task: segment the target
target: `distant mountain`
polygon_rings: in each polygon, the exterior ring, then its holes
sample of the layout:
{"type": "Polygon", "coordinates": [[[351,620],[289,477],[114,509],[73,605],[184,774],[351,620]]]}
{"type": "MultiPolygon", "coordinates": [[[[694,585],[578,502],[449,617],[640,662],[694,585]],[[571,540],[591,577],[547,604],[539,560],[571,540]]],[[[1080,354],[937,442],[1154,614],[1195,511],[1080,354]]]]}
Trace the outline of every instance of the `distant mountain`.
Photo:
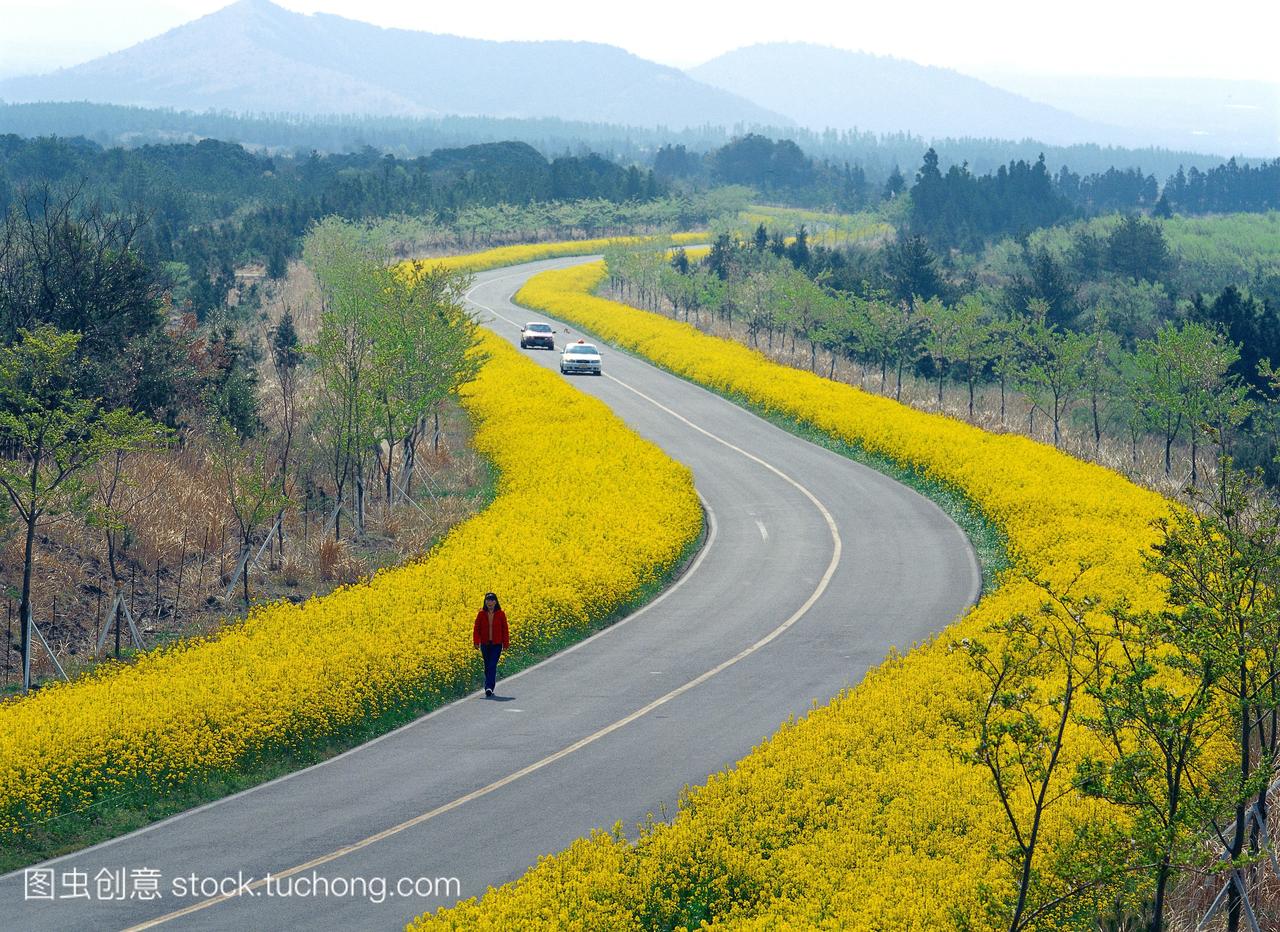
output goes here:
{"type": "Polygon", "coordinates": [[[1127,128],[1133,139],[1174,148],[1266,159],[1280,156],[1280,82],[1240,81],[1176,78],[1126,78],[1012,74],[980,71],[977,76],[995,85],[1091,119],[1127,128]]]}
{"type": "Polygon", "coordinates": [[[1116,129],[1028,99],[951,70],[920,65],[910,61],[802,43],[768,43],[732,51],[688,71],[692,77],[782,113],[810,129],[857,129],[879,133],[908,132],[930,137],[1023,139],[1030,138],[1053,144],[1118,142],[1116,129]]]}
{"type": "Polygon", "coordinates": [[[580,42],[495,42],[379,27],[326,14],[299,15],[264,0],[241,0],[228,7],[122,51],[47,75],[0,80],[0,99],[12,102],[75,100],[195,110],[214,109],[253,113],[335,114],[346,113],[413,116],[484,115],[503,117],[544,117],[645,126],[686,127],[707,123],[788,125],[790,120],[722,90],[705,86],[676,69],[649,62],[613,46],[580,42]]]}

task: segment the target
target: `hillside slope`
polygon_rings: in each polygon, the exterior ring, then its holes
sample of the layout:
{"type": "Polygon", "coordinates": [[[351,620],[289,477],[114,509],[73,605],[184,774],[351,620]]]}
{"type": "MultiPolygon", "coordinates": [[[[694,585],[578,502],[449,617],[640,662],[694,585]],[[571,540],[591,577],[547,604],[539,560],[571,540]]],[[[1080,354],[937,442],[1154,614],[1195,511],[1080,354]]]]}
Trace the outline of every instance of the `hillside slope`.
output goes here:
{"type": "Polygon", "coordinates": [[[1054,144],[1115,141],[1118,130],[1036,102],[951,70],[920,65],[909,61],[802,43],[767,43],[731,51],[689,71],[698,80],[746,98],[763,107],[780,111],[809,129],[861,129],[879,133],[910,132],[929,137],[984,137],[1020,140],[1028,137],[1054,144]]]}
{"type": "Polygon", "coordinates": [[[244,0],[129,48],[50,75],[16,78],[0,82],[0,98],[7,101],[76,100],[198,110],[214,109],[261,113],[351,113],[424,116],[448,114],[559,118],[638,125],[681,127],[711,122],[731,126],[738,123],[784,125],[791,121],[724,91],[703,85],[676,69],[649,62],[613,46],[581,42],[496,42],[379,27],[327,14],[301,15],[264,0],[244,0]]]}

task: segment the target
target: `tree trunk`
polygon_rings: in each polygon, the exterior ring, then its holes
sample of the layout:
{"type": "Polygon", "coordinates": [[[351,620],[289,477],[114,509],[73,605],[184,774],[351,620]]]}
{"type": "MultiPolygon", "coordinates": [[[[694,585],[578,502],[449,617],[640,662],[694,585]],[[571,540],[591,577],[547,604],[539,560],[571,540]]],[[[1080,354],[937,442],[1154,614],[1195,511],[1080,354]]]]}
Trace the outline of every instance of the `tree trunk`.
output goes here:
{"type": "Polygon", "coordinates": [[[1270,735],[1263,745],[1268,752],[1266,758],[1271,774],[1266,782],[1260,789],[1257,800],[1258,809],[1264,823],[1269,821],[1268,795],[1269,785],[1274,775],[1277,748],[1280,738],[1277,734],[1277,728],[1280,724],[1280,709],[1276,702],[1278,688],[1276,678],[1277,670],[1273,659],[1269,665],[1269,672],[1272,684],[1271,688],[1270,735]]]}
{"type": "Polygon", "coordinates": [[[382,452],[380,446],[377,452],[377,457],[378,465],[383,468],[384,476],[384,491],[386,504],[389,509],[392,499],[392,473],[393,453],[394,447],[392,441],[388,440],[387,445],[387,453],[385,467],[383,467],[383,462],[382,452]]]}
{"type": "Polygon", "coordinates": [[[1065,691],[1061,702],[1056,740],[1047,765],[1047,771],[1041,783],[1039,792],[1036,798],[1032,824],[1025,849],[1015,912],[1010,925],[1010,932],[1018,932],[1022,927],[1022,918],[1030,885],[1031,871],[1043,814],[1046,806],[1045,799],[1058,758],[1071,708],[1074,691],[1073,675],[1068,668],[1065,691]]]}
{"type": "MultiPolygon", "coordinates": [[[[280,488],[282,493],[287,492],[288,482],[288,463],[291,450],[294,427],[290,426],[286,429],[284,450],[282,451],[280,477],[280,488]]],[[[278,515],[277,536],[280,561],[283,563],[285,538],[284,523],[284,506],[282,506],[278,515]]],[[[295,405],[291,403],[286,410],[296,411],[295,405]]],[[[291,423],[292,415],[286,415],[287,423],[291,423]]],[[[175,614],[177,610],[175,605],[175,614]]]]}
{"type": "Polygon", "coordinates": [[[38,518],[38,514],[33,508],[27,521],[27,530],[24,549],[24,566],[22,588],[19,607],[21,652],[23,667],[23,694],[29,691],[31,683],[31,643],[30,620],[32,616],[30,598],[34,551],[35,528],[38,518]]]}
{"type": "Polygon", "coordinates": [[[334,519],[334,541],[340,540],[341,508],[340,504],[343,500],[345,489],[345,476],[343,481],[336,483],[336,491],[334,503],[336,513],[334,519]]]}
{"type": "Polygon", "coordinates": [[[1150,928],[1151,932],[1163,932],[1164,927],[1163,916],[1165,905],[1165,894],[1170,871],[1170,863],[1167,856],[1161,862],[1158,868],[1152,918],[1150,928]]]}
{"type": "MultiPolygon", "coordinates": [[[[1250,752],[1251,748],[1250,705],[1246,701],[1241,707],[1241,729],[1239,737],[1240,765],[1241,784],[1247,783],[1250,773],[1250,752]]],[[[1242,798],[1235,807],[1235,827],[1228,853],[1233,860],[1238,859],[1243,851],[1245,836],[1245,819],[1246,807],[1245,802],[1242,798]]],[[[1228,932],[1239,932],[1243,903],[1241,894],[1235,884],[1231,883],[1228,889],[1228,932]]],[[[1248,673],[1245,659],[1241,659],[1239,673],[1240,695],[1247,695],[1248,673]]]]}
{"type": "Polygon", "coordinates": [[[363,468],[358,466],[356,476],[355,497],[355,514],[354,518],[357,535],[361,537],[365,534],[365,518],[366,482],[363,468]]]}
{"type": "Polygon", "coordinates": [[[419,424],[415,424],[409,433],[403,438],[402,445],[403,452],[402,467],[404,478],[403,492],[406,497],[410,497],[414,469],[416,465],[416,438],[419,424]]]}
{"type": "MultiPolygon", "coordinates": [[[[112,582],[113,597],[112,606],[112,618],[108,620],[108,624],[114,622],[114,656],[118,661],[121,655],[119,609],[115,599],[122,592],[122,581],[119,576],[116,554],[115,532],[109,529],[106,534],[109,571],[112,582]]],[[[207,546],[208,530],[206,530],[206,550],[207,546]]]]}
{"type": "Polygon", "coordinates": [[[249,585],[250,563],[251,544],[247,535],[242,541],[244,557],[244,566],[242,576],[243,594],[246,610],[249,606],[250,602],[249,585]]]}

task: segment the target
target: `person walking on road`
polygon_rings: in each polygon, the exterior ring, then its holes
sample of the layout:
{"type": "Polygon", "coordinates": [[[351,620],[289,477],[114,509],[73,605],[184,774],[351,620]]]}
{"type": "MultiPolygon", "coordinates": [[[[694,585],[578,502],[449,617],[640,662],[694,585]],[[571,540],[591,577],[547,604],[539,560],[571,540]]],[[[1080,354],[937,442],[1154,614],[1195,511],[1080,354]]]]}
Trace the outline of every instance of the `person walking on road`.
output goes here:
{"type": "Polygon", "coordinates": [[[485,678],[485,697],[493,697],[496,685],[496,673],[498,661],[502,650],[509,647],[509,632],[506,617],[500,606],[496,594],[490,592],[485,594],[483,606],[477,614],[473,629],[473,643],[481,652],[484,660],[485,678]]]}

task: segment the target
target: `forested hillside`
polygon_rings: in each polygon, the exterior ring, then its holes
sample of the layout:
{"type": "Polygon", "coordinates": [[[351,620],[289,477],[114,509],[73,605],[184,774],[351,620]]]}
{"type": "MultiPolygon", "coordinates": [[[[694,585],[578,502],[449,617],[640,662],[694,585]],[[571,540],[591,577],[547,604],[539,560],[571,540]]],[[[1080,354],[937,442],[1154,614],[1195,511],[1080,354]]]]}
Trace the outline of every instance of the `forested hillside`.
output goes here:
{"type": "MultiPolygon", "coordinates": [[[[453,224],[472,207],[590,200],[605,205],[654,203],[664,190],[651,171],[619,164],[591,153],[547,159],[525,143],[507,142],[437,150],[431,155],[405,161],[369,148],[348,154],[271,157],[220,141],[107,149],[82,139],[0,136],[0,212],[21,201],[24,192],[43,185],[72,188],[112,210],[138,213],[142,220],[135,246],[152,262],[168,265],[174,297],[201,317],[222,304],[233,287],[236,266],[262,262],[270,279],[281,276],[310,224],[330,214],[357,219],[411,214],[428,228],[453,224]]],[[[616,217],[612,208],[549,218],[539,234],[588,235],[647,222],[644,215],[616,217]]],[[[697,204],[669,204],[668,225],[691,225],[699,221],[697,204]]]]}
{"type": "Polygon", "coordinates": [[[904,132],[877,133],[863,129],[813,131],[801,127],[704,125],[682,128],[655,128],[549,118],[525,119],[478,116],[402,117],[359,115],[323,116],[292,112],[249,115],[209,111],[201,112],[79,102],[5,103],[0,98],[0,131],[25,136],[83,136],[105,146],[197,141],[206,137],[240,142],[248,148],[281,151],[352,152],[369,145],[405,159],[428,154],[435,149],[512,140],[527,142],[549,157],[580,151],[583,147],[627,161],[649,163],[664,145],[682,145],[701,156],[748,132],[795,143],[813,158],[861,165],[874,182],[882,185],[896,166],[906,172],[930,145],[937,151],[942,167],[964,163],[975,173],[991,172],[1012,159],[1035,160],[1042,152],[1051,168],[1069,164],[1077,172],[1096,173],[1139,166],[1163,179],[1181,167],[1205,170],[1222,163],[1222,158],[1189,151],[1154,148],[1124,148],[1093,143],[1060,146],[1033,139],[1003,139],[965,135],[955,138],[938,138],[904,132]]]}

